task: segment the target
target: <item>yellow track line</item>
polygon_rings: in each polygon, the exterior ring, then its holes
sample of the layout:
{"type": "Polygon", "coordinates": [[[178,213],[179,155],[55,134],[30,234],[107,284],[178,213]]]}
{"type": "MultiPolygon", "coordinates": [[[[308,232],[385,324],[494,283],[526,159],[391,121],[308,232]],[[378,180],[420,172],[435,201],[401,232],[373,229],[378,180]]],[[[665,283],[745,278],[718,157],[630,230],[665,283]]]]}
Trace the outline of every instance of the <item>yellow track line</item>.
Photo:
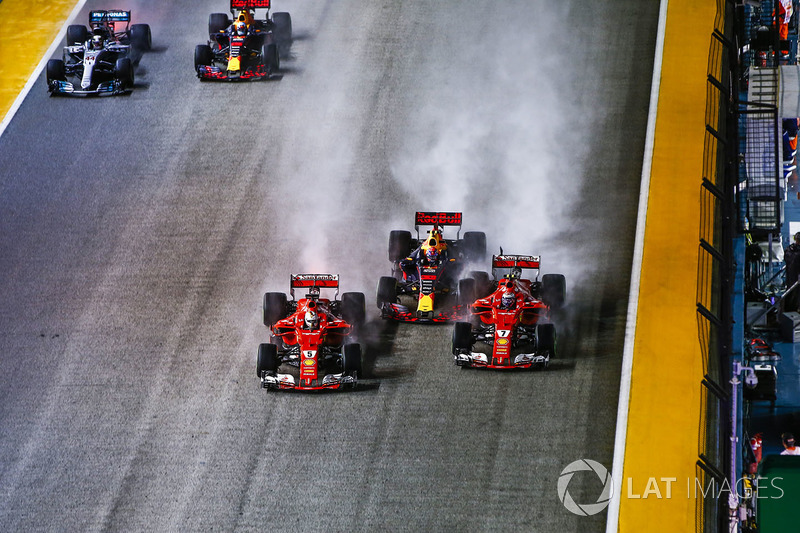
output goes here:
{"type": "Polygon", "coordinates": [[[4,126],[0,130],[1,134],[18,97],[24,96],[26,85],[34,83],[31,78],[37,71],[39,66],[67,21],[86,0],[1,0],[0,5],[0,114],[4,126]]]}

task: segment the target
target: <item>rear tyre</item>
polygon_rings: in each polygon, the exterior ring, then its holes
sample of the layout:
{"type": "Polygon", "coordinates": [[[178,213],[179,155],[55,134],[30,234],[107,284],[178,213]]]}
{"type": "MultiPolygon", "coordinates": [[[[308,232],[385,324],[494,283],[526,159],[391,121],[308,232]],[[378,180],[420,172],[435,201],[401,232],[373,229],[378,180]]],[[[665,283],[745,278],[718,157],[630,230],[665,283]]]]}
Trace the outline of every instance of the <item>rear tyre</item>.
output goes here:
{"type": "Polygon", "coordinates": [[[463,242],[464,252],[465,258],[469,261],[479,261],[484,259],[486,255],[486,236],[484,232],[469,231],[464,233],[463,242]]]}
{"type": "Polygon", "coordinates": [[[553,358],[556,354],[557,340],[555,325],[547,323],[549,324],[539,324],[536,329],[537,353],[546,352],[553,358]]]}
{"type": "Polygon", "coordinates": [[[377,307],[382,308],[384,303],[395,303],[397,300],[397,282],[395,278],[390,276],[384,276],[379,279],[377,290],[377,307]]]}
{"type": "Polygon", "coordinates": [[[270,73],[274,73],[278,71],[280,67],[280,63],[277,45],[273,43],[268,43],[263,45],[263,60],[266,70],[270,73]]]}
{"type": "Polygon", "coordinates": [[[123,88],[132,88],[134,84],[134,73],[132,64],[130,58],[125,57],[117,59],[115,65],[115,76],[120,82],[123,88]]]}
{"type": "Polygon", "coordinates": [[[76,45],[83,44],[88,40],[89,34],[87,27],[83,25],[69,25],[67,29],[66,42],[68,46],[72,45],[76,45]]]}
{"type": "Polygon", "coordinates": [[[464,351],[471,351],[472,345],[472,337],[471,324],[468,322],[456,322],[454,326],[452,341],[452,352],[454,356],[464,351]]]}
{"type": "Polygon", "coordinates": [[[364,324],[366,316],[365,303],[365,295],[360,292],[344,292],[341,300],[342,318],[347,322],[357,327],[361,327],[364,324]]]}
{"type": "Polygon", "coordinates": [[[291,17],[288,12],[277,12],[272,14],[272,19],[274,26],[274,32],[276,43],[282,46],[291,44],[292,36],[292,26],[291,17]]]}
{"type": "Polygon", "coordinates": [[[211,49],[209,45],[202,44],[196,46],[194,56],[195,73],[202,66],[211,66],[213,62],[213,57],[211,49]]]}
{"type": "Polygon", "coordinates": [[[458,304],[462,306],[468,306],[475,302],[476,286],[475,280],[471,278],[467,278],[458,281],[458,304]]]}
{"type": "Polygon", "coordinates": [[[542,292],[543,302],[550,308],[554,310],[561,309],[565,303],[566,293],[566,285],[565,276],[560,274],[545,274],[542,278],[542,292]]]}
{"type": "Polygon", "coordinates": [[[287,304],[287,298],[285,293],[272,292],[268,292],[264,294],[263,307],[263,322],[265,326],[270,327],[274,325],[279,320],[285,316],[287,304]]]}
{"type": "Polygon", "coordinates": [[[277,347],[275,344],[267,343],[263,343],[259,345],[257,361],[257,376],[261,379],[263,372],[272,373],[277,373],[279,365],[279,361],[277,353],[277,347]]]}
{"type": "Polygon", "coordinates": [[[209,15],[208,28],[209,34],[216,34],[226,29],[232,22],[225,13],[213,13],[209,15]]]}
{"type": "Polygon", "coordinates": [[[59,59],[50,59],[47,63],[46,72],[48,84],[52,81],[66,81],[66,74],[64,61],[59,59]]]}
{"type": "Polygon", "coordinates": [[[389,238],[389,260],[395,263],[407,257],[411,252],[411,232],[403,230],[391,230],[389,238]]]}
{"type": "Polygon", "coordinates": [[[343,371],[346,375],[359,376],[362,374],[362,359],[361,346],[357,342],[352,344],[347,344],[343,346],[343,359],[342,363],[343,371]]]}
{"type": "Polygon", "coordinates": [[[130,33],[130,40],[133,47],[142,51],[149,51],[152,47],[152,40],[150,26],[147,24],[135,24],[131,26],[130,33]]]}

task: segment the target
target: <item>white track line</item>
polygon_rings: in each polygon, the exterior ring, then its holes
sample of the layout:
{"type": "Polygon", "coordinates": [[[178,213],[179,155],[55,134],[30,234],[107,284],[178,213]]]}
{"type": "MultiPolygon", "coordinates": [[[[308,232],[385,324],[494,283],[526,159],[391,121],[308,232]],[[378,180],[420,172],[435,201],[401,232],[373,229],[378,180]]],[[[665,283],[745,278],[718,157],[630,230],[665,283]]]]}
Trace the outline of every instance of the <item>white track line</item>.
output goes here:
{"type": "Polygon", "coordinates": [[[66,20],[61,29],[54,39],[51,45],[42,58],[34,71],[8,111],[0,126],[0,137],[1,137],[34,84],[45,67],[46,63],[61,45],[62,40],[65,38],[67,26],[75,19],[86,2],[86,0],[78,0],[76,5],[66,20]]]}
{"type": "Polygon", "coordinates": [[[632,268],[620,386],[612,474],[614,488],[607,515],[606,533],[618,533],[619,517],[625,457],[631,382],[639,296],[646,221],[650,184],[655,133],[663,57],[668,0],[661,0],[650,100],[641,183],[633,264],[632,268]]]}

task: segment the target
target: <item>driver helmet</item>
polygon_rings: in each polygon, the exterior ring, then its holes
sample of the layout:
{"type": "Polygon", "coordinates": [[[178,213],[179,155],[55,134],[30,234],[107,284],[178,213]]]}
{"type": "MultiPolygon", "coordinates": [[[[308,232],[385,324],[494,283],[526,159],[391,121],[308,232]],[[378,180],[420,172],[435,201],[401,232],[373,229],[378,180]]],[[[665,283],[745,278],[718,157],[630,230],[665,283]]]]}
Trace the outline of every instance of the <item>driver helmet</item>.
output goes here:
{"type": "Polygon", "coordinates": [[[307,329],[317,329],[319,325],[319,317],[317,313],[311,310],[310,310],[305,313],[304,320],[304,324],[307,329]]]}
{"type": "Polygon", "coordinates": [[[102,34],[98,33],[93,35],[89,43],[90,49],[95,50],[99,50],[103,48],[104,42],[104,38],[102,34]]]}
{"type": "Polygon", "coordinates": [[[516,301],[516,296],[514,292],[509,290],[503,293],[501,297],[500,306],[501,309],[511,309],[515,307],[516,301]]]}
{"type": "Polygon", "coordinates": [[[516,279],[521,277],[522,273],[522,269],[519,267],[513,267],[510,273],[510,278],[514,278],[516,279]]]}
{"type": "Polygon", "coordinates": [[[247,35],[247,25],[242,21],[237,21],[235,24],[235,33],[240,36],[243,36],[247,35]]]}
{"type": "Polygon", "coordinates": [[[438,250],[434,247],[430,247],[425,251],[425,256],[428,262],[430,263],[434,263],[438,260],[439,256],[439,254],[438,250]]]}

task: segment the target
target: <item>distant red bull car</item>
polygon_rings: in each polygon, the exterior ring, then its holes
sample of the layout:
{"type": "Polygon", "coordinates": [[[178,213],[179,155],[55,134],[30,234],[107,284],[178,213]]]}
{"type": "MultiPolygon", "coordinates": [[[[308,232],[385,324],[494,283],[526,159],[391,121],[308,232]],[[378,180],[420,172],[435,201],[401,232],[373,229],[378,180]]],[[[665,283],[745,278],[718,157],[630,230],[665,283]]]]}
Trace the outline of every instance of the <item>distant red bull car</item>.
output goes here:
{"type": "Polygon", "coordinates": [[[346,343],[347,338],[365,321],[365,299],[363,293],[346,291],[338,301],[339,276],[328,274],[300,274],[291,276],[290,287],[291,300],[283,293],[269,292],[264,295],[263,321],[272,331],[271,342],[259,345],[257,364],[257,374],[261,381],[262,388],[306,390],[339,389],[346,385],[355,386],[362,372],[361,345],[356,343],[346,343]],[[337,289],[333,299],[320,298],[321,289],[337,289]],[[303,299],[295,300],[294,290],[303,288],[309,290],[303,299]]]}
{"type": "Polygon", "coordinates": [[[469,322],[464,321],[455,323],[452,342],[454,361],[457,366],[501,369],[514,369],[545,368],[556,354],[557,340],[555,325],[551,322],[551,311],[562,308],[565,302],[566,290],[565,276],[558,274],[545,274],[540,282],[538,278],[540,256],[506,255],[492,256],[492,279],[485,273],[470,284],[481,297],[475,300],[468,308],[469,322]],[[536,270],[535,280],[521,278],[523,269],[536,270]],[[475,343],[480,343],[491,348],[485,351],[474,351],[475,343]],[[508,272],[498,278],[498,272],[508,272]]]}
{"type": "MultiPolygon", "coordinates": [[[[458,212],[417,212],[415,218],[416,240],[409,231],[395,230],[390,232],[389,243],[389,259],[392,263],[392,275],[381,277],[377,289],[377,304],[383,318],[409,322],[446,322],[455,320],[458,315],[458,306],[462,303],[457,297],[457,281],[468,263],[483,260],[486,254],[486,237],[483,232],[473,231],[465,232],[462,239],[460,232],[462,214],[458,212]],[[443,236],[444,228],[450,226],[458,226],[458,231],[455,239],[448,239],[443,236]],[[419,226],[432,226],[424,240],[419,237],[419,226]]],[[[473,299],[470,294],[465,303],[470,303],[473,299]]]]}

